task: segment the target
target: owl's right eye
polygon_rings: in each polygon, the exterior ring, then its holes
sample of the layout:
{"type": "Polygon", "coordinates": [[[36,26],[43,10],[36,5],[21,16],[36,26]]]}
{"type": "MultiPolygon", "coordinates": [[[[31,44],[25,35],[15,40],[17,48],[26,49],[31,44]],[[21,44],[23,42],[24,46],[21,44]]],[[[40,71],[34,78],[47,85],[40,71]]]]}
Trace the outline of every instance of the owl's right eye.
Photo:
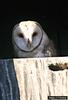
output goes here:
{"type": "Polygon", "coordinates": [[[17,35],[21,38],[25,38],[24,37],[22,33],[20,33],[17,35]]]}

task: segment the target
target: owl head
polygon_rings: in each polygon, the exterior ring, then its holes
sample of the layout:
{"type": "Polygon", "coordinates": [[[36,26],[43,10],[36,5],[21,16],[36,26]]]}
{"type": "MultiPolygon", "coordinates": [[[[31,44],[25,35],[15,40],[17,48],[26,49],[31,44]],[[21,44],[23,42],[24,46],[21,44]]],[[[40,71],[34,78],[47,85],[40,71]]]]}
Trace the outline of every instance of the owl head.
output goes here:
{"type": "MultiPolygon", "coordinates": [[[[13,30],[12,34],[13,32],[12,36],[13,40],[13,44],[17,46],[20,50],[29,52],[33,50],[39,46],[42,40],[43,35],[43,31],[41,25],[38,23],[34,21],[23,21],[18,24],[14,26],[13,30]]],[[[46,37],[47,39],[47,34],[46,37]]]]}

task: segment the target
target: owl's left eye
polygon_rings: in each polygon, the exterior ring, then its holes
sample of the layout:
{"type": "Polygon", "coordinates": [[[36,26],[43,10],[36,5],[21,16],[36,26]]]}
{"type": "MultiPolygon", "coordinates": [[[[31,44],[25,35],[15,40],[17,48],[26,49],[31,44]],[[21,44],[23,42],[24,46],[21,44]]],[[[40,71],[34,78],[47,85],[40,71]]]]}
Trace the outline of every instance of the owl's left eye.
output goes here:
{"type": "Polygon", "coordinates": [[[36,32],[34,32],[32,36],[34,37],[39,33],[36,32]]]}
{"type": "Polygon", "coordinates": [[[22,33],[20,33],[17,35],[21,38],[25,38],[24,37],[22,33]]]}

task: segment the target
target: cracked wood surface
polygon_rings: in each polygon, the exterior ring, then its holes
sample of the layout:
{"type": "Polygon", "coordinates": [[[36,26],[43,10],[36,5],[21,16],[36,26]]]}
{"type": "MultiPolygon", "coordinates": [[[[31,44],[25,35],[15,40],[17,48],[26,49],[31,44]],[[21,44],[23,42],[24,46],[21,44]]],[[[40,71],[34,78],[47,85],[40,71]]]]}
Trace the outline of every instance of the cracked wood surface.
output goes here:
{"type": "MultiPolygon", "coordinates": [[[[36,58],[20,59],[15,59],[13,60],[14,64],[14,66],[15,70],[18,83],[20,95],[20,100],[48,100],[48,96],[68,96],[68,71],[66,68],[62,68],[65,70],[58,70],[58,71],[56,70],[54,71],[48,68],[50,67],[47,67],[51,64],[55,64],[54,65],[57,63],[64,64],[68,63],[68,57],[50,57],[46,58],[36,58]]],[[[62,67],[64,67],[63,65],[62,67]]]]}

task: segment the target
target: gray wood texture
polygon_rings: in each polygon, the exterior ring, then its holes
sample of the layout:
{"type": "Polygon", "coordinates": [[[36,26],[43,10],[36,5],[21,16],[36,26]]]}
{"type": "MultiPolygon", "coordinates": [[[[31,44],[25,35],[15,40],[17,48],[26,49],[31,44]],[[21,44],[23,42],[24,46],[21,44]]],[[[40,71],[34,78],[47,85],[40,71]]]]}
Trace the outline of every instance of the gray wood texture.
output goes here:
{"type": "Polygon", "coordinates": [[[3,59],[1,60],[0,61],[0,100],[20,100],[19,97],[19,91],[17,81],[15,72],[14,67],[13,60],[11,59],[3,59]]]}

